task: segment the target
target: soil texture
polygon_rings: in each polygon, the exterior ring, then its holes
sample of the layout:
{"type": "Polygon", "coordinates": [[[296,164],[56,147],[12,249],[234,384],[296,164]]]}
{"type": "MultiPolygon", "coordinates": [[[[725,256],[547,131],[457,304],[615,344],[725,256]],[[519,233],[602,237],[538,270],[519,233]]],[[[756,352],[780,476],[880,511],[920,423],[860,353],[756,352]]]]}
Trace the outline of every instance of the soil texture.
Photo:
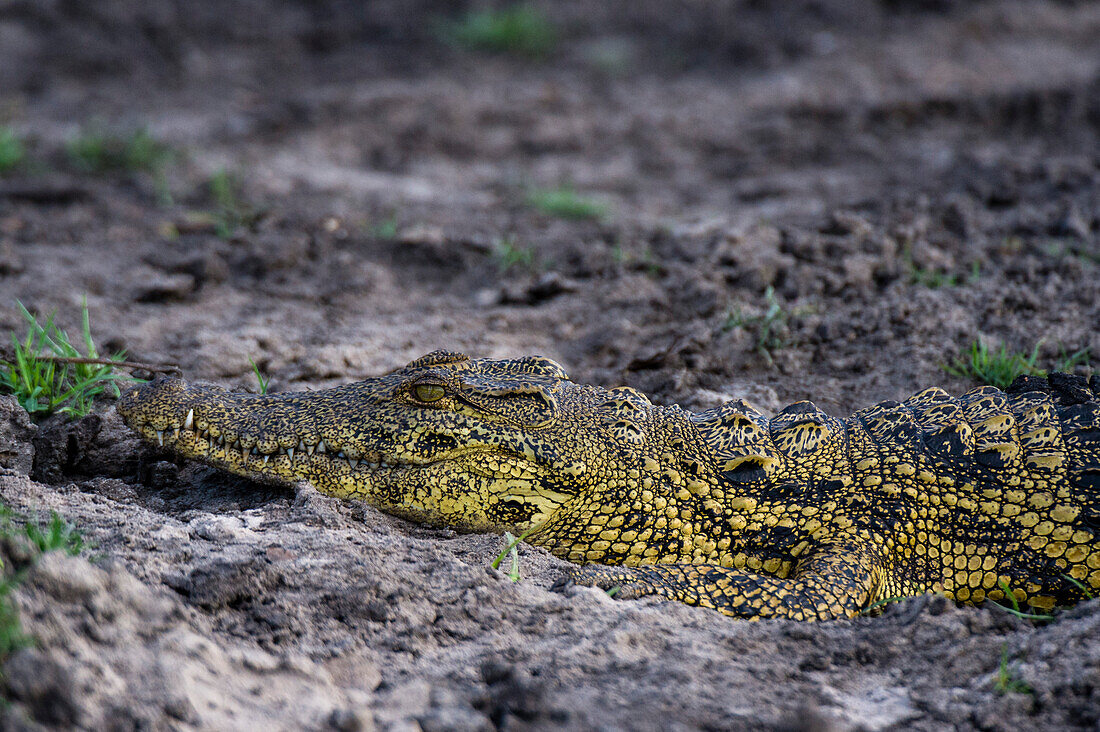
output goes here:
{"type": "MultiPolygon", "coordinates": [[[[319,0],[44,2],[0,3],[0,121],[24,138],[28,160],[0,176],[0,333],[25,331],[15,300],[77,332],[84,297],[101,351],[125,350],[133,361],[177,364],[188,378],[255,390],[251,358],[277,391],[316,389],[386,372],[438,347],[482,357],[551,356],[584,383],[634,386],[658,402],[700,409],[741,396],[768,412],[805,398],[836,415],[937,384],[957,394],[977,384],[942,368],[977,342],[1031,355],[1046,369],[1083,350],[1100,359],[1100,4],[1083,2],[848,1],[536,2],[528,6],[556,28],[554,45],[538,58],[486,52],[454,42],[465,3],[319,0]],[[72,141],[94,129],[110,135],[141,129],[175,153],[161,165],[90,169],[72,163],[72,141]],[[590,208],[569,219],[539,207],[540,194],[565,187],[590,208]]],[[[13,599],[34,642],[3,662],[2,729],[678,729],[925,730],[1096,729],[1100,721],[1100,599],[1081,604],[1042,624],[929,596],[891,605],[881,616],[834,623],[744,622],[669,602],[612,600],[598,590],[548,591],[569,565],[523,544],[518,583],[490,567],[503,538],[425,528],[298,486],[263,486],[173,458],[130,434],[107,399],[77,422],[54,416],[33,423],[9,396],[0,401],[0,497],[16,513],[46,519],[53,510],[80,531],[89,548],[74,558],[55,551],[31,564],[13,599]]],[[[10,568],[29,561],[9,545],[0,553],[10,568]]]]}

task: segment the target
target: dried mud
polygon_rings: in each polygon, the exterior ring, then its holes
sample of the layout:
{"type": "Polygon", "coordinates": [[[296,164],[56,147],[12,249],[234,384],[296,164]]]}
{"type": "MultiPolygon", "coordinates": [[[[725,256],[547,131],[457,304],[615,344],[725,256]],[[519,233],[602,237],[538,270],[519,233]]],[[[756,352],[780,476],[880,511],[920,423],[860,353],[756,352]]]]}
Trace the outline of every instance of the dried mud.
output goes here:
{"type": "MultiPolygon", "coordinates": [[[[189,377],[252,389],[251,356],[279,390],[312,389],[384,372],[437,347],[497,358],[535,352],[558,359],[580,381],[637,387],[660,401],[700,408],[740,395],[768,410],[807,397],[835,415],[937,383],[957,392],[974,385],[941,369],[976,338],[1055,361],[1064,353],[1100,348],[1100,10],[1094,4],[1045,2],[769,3],[542,3],[563,34],[550,59],[525,61],[453,49],[435,36],[444,3],[181,3],[156,0],[75,7],[66,3],[11,3],[0,8],[0,88],[9,121],[28,138],[37,165],[0,180],[0,331],[22,330],[14,299],[75,329],[85,293],[102,350],[125,348],[134,361],[178,363],[189,377]],[[182,152],[166,176],[79,173],[65,163],[64,142],[90,120],[121,129],[141,124],[182,152]],[[567,182],[609,211],[599,221],[555,219],[527,205],[529,190],[567,182]],[[246,224],[221,237],[203,213],[217,208],[205,183],[220,168],[237,172],[246,224]],[[776,339],[758,347],[768,288],[788,316],[776,339]]],[[[0,494],[14,510],[42,517],[54,509],[80,530],[91,548],[78,557],[47,554],[14,594],[26,629],[38,639],[3,664],[3,728],[281,729],[1096,729],[1100,719],[1100,601],[1087,602],[1039,626],[992,608],[958,608],[937,597],[903,601],[877,617],[832,623],[744,622],[657,600],[619,603],[594,590],[548,591],[566,565],[537,548],[522,547],[520,583],[489,567],[502,538],[422,528],[310,489],[259,485],[174,459],[131,436],[108,401],[84,420],[30,422],[8,397],[0,400],[0,494]]]]}

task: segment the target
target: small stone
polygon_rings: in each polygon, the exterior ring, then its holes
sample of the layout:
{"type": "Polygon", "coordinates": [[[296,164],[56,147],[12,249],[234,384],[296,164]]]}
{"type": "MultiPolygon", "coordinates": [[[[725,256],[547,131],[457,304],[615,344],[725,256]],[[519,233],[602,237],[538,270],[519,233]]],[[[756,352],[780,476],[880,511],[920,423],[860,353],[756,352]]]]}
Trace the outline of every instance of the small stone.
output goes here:
{"type": "Polygon", "coordinates": [[[32,423],[27,412],[20,405],[13,395],[0,396],[0,468],[11,470],[18,474],[29,475],[33,467],[35,451],[33,443],[33,438],[38,428],[32,423]]]}
{"type": "Polygon", "coordinates": [[[1077,208],[1071,206],[1065,210],[1061,216],[1050,226],[1050,234],[1057,236],[1072,237],[1084,241],[1088,241],[1091,231],[1089,223],[1077,208]]]}
{"type": "Polygon", "coordinates": [[[863,288],[872,284],[879,258],[871,255],[861,254],[852,254],[843,259],[844,276],[846,284],[858,288],[863,288]]]}
{"type": "Polygon", "coordinates": [[[375,728],[373,717],[368,709],[334,709],[329,718],[331,728],[340,732],[372,732],[375,728]]]}
{"type": "Polygon", "coordinates": [[[20,274],[24,269],[24,265],[21,256],[8,239],[0,240],[0,276],[20,274]]]}
{"type": "Polygon", "coordinates": [[[214,542],[219,543],[250,541],[259,537],[254,532],[244,527],[242,522],[238,518],[229,516],[203,516],[190,521],[189,528],[192,536],[214,542]]]}
{"type": "Polygon", "coordinates": [[[186,697],[180,696],[176,696],[165,701],[164,706],[165,713],[174,718],[183,722],[190,723],[198,723],[198,714],[194,707],[186,697]]]}
{"type": "Polygon", "coordinates": [[[824,653],[810,651],[801,661],[799,668],[804,671],[825,671],[829,669],[831,664],[828,655],[824,653]]]}
{"type": "Polygon", "coordinates": [[[185,541],[190,538],[189,532],[184,528],[180,526],[172,524],[164,524],[150,534],[151,538],[159,542],[174,542],[185,541]]]}
{"type": "Polygon", "coordinates": [[[403,720],[412,720],[426,713],[430,707],[431,684],[422,679],[409,681],[394,688],[389,691],[387,703],[379,705],[388,719],[382,720],[397,722],[403,720]]]}
{"type": "Polygon", "coordinates": [[[275,545],[273,546],[269,546],[265,551],[265,557],[271,561],[275,562],[280,561],[289,561],[297,558],[297,554],[280,546],[275,545]]]}
{"type": "Polygon", "coordinates": [[[578,288],[578,284],[574,281],[561,275],[557,272],[544,272],[534,281],[525,286],[518,295],[505,290],[503,300],[510,303],[534,305],[553,298],[562,293],[575,292],[578,288]]]}
{"type": "Polygon", "coordinates": [[[448,732],[452,730],[475,730],[488,732],[497,729],[487,717],[466,705],[450,705],[433,708],[416,719],[423,732],[448,732]]]}
{"type": "Polygon", "coordinates": [[[230,652],[230,659],[247,669],[262,673],[274,671],[279,668],[280,659],[272,654],[257,648],[250,648],[244,647],[230,652]]]}
{"type": "Polygon", "coordinates": [[[475,305],[480,308],[484,308],[491,307],[500,303],[502,294],[499,288],[482,288],[475,291],[473,298],[475,305]]]}
{"type": "Polygon", "coordinates": [[[266,560],[235,562],[219,561],[193,569],[185,579],[174,577],[164,578],[176,589],[186,594],[192,603],[212,609],[253,602],[266,596],[283,581],[280,572],[272,570],[266,560]]]}
{"type": "Polygon", "coordinates": [[[30,581],[57,600],[65,602],[79,602],[104,589],[106,576],[102,570],[89,564],[86,560],[76,557],[71,557],[59,551],[44,553],[32,569],[30,581]]]}
{"type": "Polygon", "coordinates": [[[397,239],[401,244],[424,245],[438,247],[443,245],[446,241],[446,235],[441,227],[422,224],[417,224],[402,230],[398,234],[397,239]]]}
{"type": "Polygon", "coordinates": [[[79,692],[72,674],[66,667],[49,656],[48,651],[32,648],[24,648],[14,653],[5,663],[4,670],[7,693],[11,699],[23,702],[33,720],[44,724],[70,728],[77,726],[84,715],[78,696],[79,692]]]}
{"type": "Polygon", "coordinates": [[[776,391],[771,387],[747,381],[735,381],[723,386],[719,390],[699,389],[694,392],[688,405],[695,410],[705,410],[721,406],[730,401],[739,399],[754,407],[765,414],[774,414],[783,406],[776,391]]]}
{"type": "Polygon", "coordinates": [[[961,201],[953,201],[946,206],[941,218],[942,225],[947,231],[963,239],[970,237],[975,227],[969,209],[961,201]]]}
{"type": "Polygon", "coordinates": [[[310,677],[316,674],[318,670],[317,664],[307,656],[301,653],[288,652],[279,659],[279,668],[299,674],[305,677],[310,677]]]}
{"type": "Polygon", "coordinates": [[[98,494],[117,502],[134,502],[137,498],[137,492],[134,487],[116,478],[95,477],[81,484],[85,491],[98,494]]]}
{"type": "Polygon", "coordinates": [[[166,274],[149,268],[145,268],[149,271],[139,278],[141,283],[134,293],[133,298],[136,302],[155,303],[184,300],[196,290],[196,282],[193,275],[185,273],[166,274]]]}
{"type": "Polygon", "coordinates": [[[829,220],[825,226],[819,231],[824,234],[838,236],[846,236],[851,234],[866,237],[872,232],[873,228],[866,218],[849,211],[838,210],[831,213],[829,220]]]}

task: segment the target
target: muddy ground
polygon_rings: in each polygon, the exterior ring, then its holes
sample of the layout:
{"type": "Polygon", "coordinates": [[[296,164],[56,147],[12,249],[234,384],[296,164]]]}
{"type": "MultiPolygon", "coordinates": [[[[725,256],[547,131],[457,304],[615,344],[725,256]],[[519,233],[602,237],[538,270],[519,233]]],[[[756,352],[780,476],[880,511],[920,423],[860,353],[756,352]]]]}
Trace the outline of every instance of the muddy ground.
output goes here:
{"type": "MultiPolygon", "coordinates": [[[[454,3],[119,1],[107,4],[16,2],[0,5],[0,116],[27,139],[29,162],[0,179],[0,331],[22,330],[15,299],[76,331],[85,294],[100,345],[140,361],[178,364],[189,378],[255,389],[249,357],[283,390],[316,388],[385,372],[437,347],[497,358],[536,352],[559,360],[578,381],[638,387],[656,400],[700,408],[740,395],[768,410],[808,397],[835,415],[937,383],[959,393],[975,384],[941,368],[974,340],[1031,353],[1046,367],[1083,348],[1100,357],[1100,6],[1082,2],[855,2],[536,3],[557,28],[557,44],[541,59],[478,52],[442,41],[454,3]],[[143,127],[177,152],[163,173],[78,170],[65,156],[66,142],[88,127],[124,132],[143,127]],[[528,204],[531,191],[566,183],[605,206],[602,218],[554,218],[528,204]],[[207,181],[223,169],[240,181],[232,207],[212,197],[207,181]],[[771,287],[775,330],[763,337],[771,287]]],[[[1036,625],[992,608],[957,608],[941,598],[906,601],[879,617],[832,623],[744,622],[657,600],[618,603],[597,590],[547,591],[566,565],[535,548],[521,549],[521,583],[487,567],[503,540],[422,528],[310,490],[261,486],[176,460],[135,440],[107,402],[75,424],[52,418],[34,425],[6,399],[0,402],[0,488],[4,503],[27,515],[62,514],[90,544],[78,558],[52,553],[38,561],[15,596],[26,630],[38,640],[3,663],[3,728],[232,729],[1096,729],[1100,719],[1100,600],[1036,625]]]]}

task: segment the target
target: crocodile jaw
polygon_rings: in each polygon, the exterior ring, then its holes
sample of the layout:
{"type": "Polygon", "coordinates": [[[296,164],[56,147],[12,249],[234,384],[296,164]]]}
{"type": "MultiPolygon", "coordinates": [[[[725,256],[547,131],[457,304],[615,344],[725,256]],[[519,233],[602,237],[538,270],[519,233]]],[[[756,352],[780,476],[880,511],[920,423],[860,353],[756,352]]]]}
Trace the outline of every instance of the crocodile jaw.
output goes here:
{"type": "MultiPolygon", "coordinates": [[[[360,452],[350,449],[338,449],[326,445],[323,438],[309,444],[300,436],[292,446],[276,442],[275,450],[261,449],[254,440],[243,438],[222,425],[195,416],[195,408],[191,406],[181,420],[169,420],[166,427],[159,421],[143,421],[141,414],[123,417],[127,424],[149,442],[165,447],[182,456],[206,462],[233,473],[260,479],[292,482],[325,476],[325,482],[337,486],[346,478],[361,486],[364,481],[375,483],[384,482],[384,474],[405,470],[424,470],[427,466],[403,461],[376,451],[360,452]]],[[[357,492],[349,489],[348,494],[357,492]]]]}
{"type": "Polygon", "coordinates": [[[387,401],[387,376],[331,390],[269,396],[226,391],[218,387],[188,384],[178,379],[160,379],[127,392],[117,405],[124,422],[145,439],[187,458],[199,460],[238,475],[261,480],[291,483],[306,480],[322,491],[340,498],[357,498],[388,512],[425,523],[475,531],[522,531],[545,522],[573,497],[559,489],[546,468],[520,454],[492,446],[470,444],[445,446],[434,454],[415,452],[401,442],[402,434],[365,417],[371,402],[387,401]]]}

